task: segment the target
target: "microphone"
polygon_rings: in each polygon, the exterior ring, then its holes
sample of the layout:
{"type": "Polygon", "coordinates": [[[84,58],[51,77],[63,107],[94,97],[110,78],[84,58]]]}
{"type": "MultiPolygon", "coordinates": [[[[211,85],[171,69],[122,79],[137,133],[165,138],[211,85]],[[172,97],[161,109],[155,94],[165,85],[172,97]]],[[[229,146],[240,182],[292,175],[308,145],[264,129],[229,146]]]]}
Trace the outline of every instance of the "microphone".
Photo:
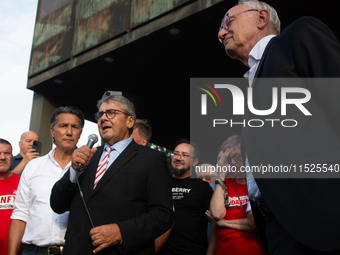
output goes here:
{"type": "MultiPolygon", "coordinates": [[[[88,140],[87,145],[91,150],[93,146],[93,145],[98,142],[98,136],[95,134],[91,134],[88,136],[88,140]]],[[[76,172],[80,172],[79,171],[82,165],[80,164],[79,163],[76,169],[76,172]]]]}
{"type": "Polygon", "coordinates": [[[91,150],[93,146],[93,145],[98,142],[98,136],[96,134],[92,134],[88,136],[88,141],[87,145],[91,150]]]}
{"type": "MultiPolygon", "coordinates": [[[[87,214],[89,218],[92,228],[94,228],[94,225],[90,214],[84,198],[83,194],[78,178],[78,173],[81,167],[81,163],[80,165],[79,163],[76,169],[77,174],[76,176],[76,180],[77,184],[80,194],[81,198],[87,214]]],[[[91,134],[90,136],[89,134],[87,145],[91,150],[93,146],[93,145],[98,142],[98,136],[95,134],[91,134]]]]}

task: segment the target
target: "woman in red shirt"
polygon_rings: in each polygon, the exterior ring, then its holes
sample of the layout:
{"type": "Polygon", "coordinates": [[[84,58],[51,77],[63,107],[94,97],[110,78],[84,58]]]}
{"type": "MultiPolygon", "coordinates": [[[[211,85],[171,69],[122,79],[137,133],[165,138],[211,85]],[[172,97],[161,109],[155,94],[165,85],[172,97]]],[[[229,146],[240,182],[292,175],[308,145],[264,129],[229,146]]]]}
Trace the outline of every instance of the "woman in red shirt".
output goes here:
{"type": "MultiPolygon", "coordinates": [[[[243,165],[240,148],[241,137],[238,135],[233,135],[226,140],[222,146],[223,155],[218,163],[221,167],[225,166],[225,169],[231,169],[229,173],[221,171],[220,177],[216,182],[215,190],[210,203],[210,212],[206,213],[216,222],[216,232],[211,233],[211,238],[216,241],[214,254],[219,255],[231,254],[236,255],[247,255],[245,254],[259,255],[266,254],[265,250],[261,244],[259,234],[258,236],[249,201],[247,189],[245,172],[241,171],[243,165]]],[[[208,244],[213,246],[213,240],[208,244]]]]}

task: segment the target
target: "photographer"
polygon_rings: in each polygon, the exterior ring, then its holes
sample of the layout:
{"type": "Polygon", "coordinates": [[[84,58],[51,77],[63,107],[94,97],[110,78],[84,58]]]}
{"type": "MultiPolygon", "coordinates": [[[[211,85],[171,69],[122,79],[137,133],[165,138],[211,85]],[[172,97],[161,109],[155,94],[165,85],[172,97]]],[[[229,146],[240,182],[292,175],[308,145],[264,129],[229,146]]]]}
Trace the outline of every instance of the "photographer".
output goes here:
{"type": "Polygon", "coordinates": [[[32,149],[33,142],[39,140],[39,136],[33,131],[27,131],[22,134],[19,142],[19,146],[20,150],[19,154],[13,157],[12,166],[12,172],[21,175],[24,169],[28,162],[29,162],[33,159],[39,157],[39,153],[32,149]]]}

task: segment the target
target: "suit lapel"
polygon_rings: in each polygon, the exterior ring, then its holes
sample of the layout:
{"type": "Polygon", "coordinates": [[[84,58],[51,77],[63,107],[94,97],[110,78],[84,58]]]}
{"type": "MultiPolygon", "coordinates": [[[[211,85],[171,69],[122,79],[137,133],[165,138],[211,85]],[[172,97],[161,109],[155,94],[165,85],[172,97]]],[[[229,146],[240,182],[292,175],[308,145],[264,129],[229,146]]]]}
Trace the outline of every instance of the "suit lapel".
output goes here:
{"type": "Polygon", "coordinates": [[[131,142],[124,150],[116,159],[107,170],[101,179],[98,183],[95,189],[93,191],[93,186],[95,175],[91,176],[92,179],[93,177],[92,188],[93,192],[91,193],[91,197],[95,194],[100,190],[102,186],[104,186],[106,182],[110,180],[113,176],[117,174],[127,162],[137,154],[138,148],[137,144],[132,140],[131,142]]]}
{"type": "MultiPolygon", "coordinates": [[[[265,59],[270,48],[277,37],[273,37],[268,43],[261,58],[260,62],[255,74],[253,83],[252,85],[253,89],[257,89],[256,88],[255,84],[257,83],[257,79],[261,70],[262,70],[265,59]]],[[[244,163],[245,163],[246,157],[246,150],[244,140],[244,135],[247,133],[245,132],[246,128],[244,127],[242,127],[242,132],[243,134],[241,140],[241,152],[244,163]]],[[[247,121],[249,118],[249,109],[250,108],[246,107],[245,118],[247,121]]],[[[254,95],[254,92],[253,93],[254,95]]]]}
{"type": "MultiPolygon", "coordinates": [[[[262,56],[258,67],[256,71],[256,73],[254,77],[255,78],[257,78],[259,74],[262,69],[264,61],[269,50],[269,49],[272,45],[276,38],[277,37],[273,37],[268,43],[262,56]]],[[[254,87],[254,84],[253,85],[254,87]]]]}
{"type": "MultiPolygon", "coordinates": [[[[269,50],[271,47],[273,43],[277,37],[273,37],[268,43],[264,51],[259,64],[256,71],[252,85],[253,91],[253,95],[255,94],[256,86],[257,82],[258,84],[257,78],[262,78],[258,76],[262,70],[265,60],[269,50]]],[[[247,106],[245,114],[245,119],[249,119],[249,109],[247,106]]],[[[245,127],[241,128],[244,129],[245,129],[245,127]]]]}

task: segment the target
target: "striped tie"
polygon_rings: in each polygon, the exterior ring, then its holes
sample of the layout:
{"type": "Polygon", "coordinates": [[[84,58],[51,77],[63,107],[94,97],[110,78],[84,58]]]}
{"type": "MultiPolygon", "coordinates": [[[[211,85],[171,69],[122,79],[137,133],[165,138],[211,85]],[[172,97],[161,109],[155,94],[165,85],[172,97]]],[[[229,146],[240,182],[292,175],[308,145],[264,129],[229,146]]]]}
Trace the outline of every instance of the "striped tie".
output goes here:
{"type": "Polygon", "coordinates": [[[102,160],[98,166],[95,178],[93,190],[96,187],[100,179],[101,179],[105,172],[109,161],[110,153],[113,149],[114,148],[109,146],[105,149],[105,153],[104,156],[102,160]]]}

